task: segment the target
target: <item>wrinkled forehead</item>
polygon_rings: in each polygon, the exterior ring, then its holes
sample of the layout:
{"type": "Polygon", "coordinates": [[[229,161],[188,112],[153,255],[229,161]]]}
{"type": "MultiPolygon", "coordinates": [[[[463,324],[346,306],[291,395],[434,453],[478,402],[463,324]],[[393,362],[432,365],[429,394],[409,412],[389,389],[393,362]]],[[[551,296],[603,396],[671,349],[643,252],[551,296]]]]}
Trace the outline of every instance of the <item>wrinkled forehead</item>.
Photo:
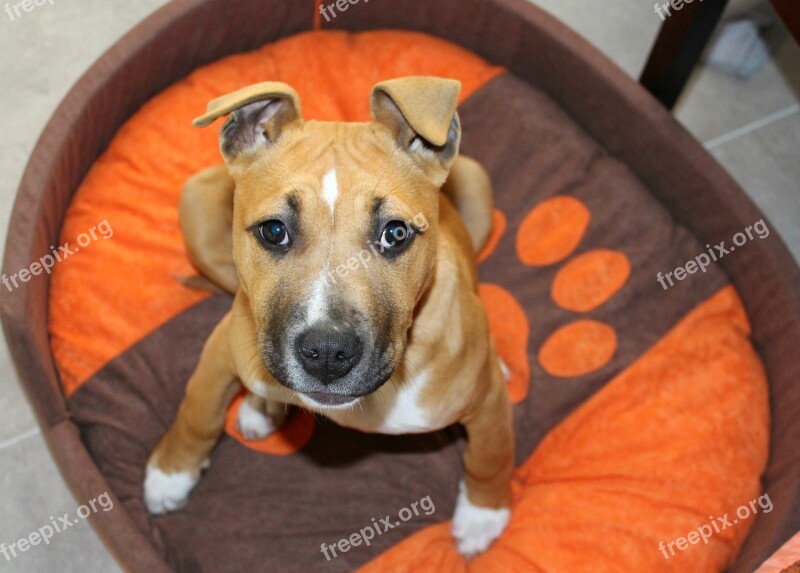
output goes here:
{"type": "Polygon", "coordinates": [[[303,128],[251,165],[249,169],[237,176],[237,200],[248,205],[248,218],[251,224],[289,208],[293,213],[320,219],[329,216],[332,222],[337,219],[342,223],[362,221],[383,213],[409,220],[419,212],[419,189],[425,182],[392,148],[390,144],[366,124],[352,124],[309,122],[303,128]]]}

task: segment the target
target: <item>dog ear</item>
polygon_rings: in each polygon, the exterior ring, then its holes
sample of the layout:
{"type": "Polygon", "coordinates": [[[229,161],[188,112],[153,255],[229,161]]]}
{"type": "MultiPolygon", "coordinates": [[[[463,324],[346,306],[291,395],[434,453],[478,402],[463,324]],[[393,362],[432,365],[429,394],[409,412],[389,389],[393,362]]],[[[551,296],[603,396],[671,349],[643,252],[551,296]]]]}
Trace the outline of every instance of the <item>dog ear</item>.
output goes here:
{"type": "Polygon", "coordinates": [[[289,85],[279,82],[264,82],[246,87],[213,100],[208,104],[206,114],[193,120],[194,127],[206,127],[218,118],[225,115],[229,115],[220,132],[220,152],[229,164],[242,154],[259,150],[277,142],[283,132],[290,127],[301,125],[303,121],[298,95],[289,85]]]}
{"type": "Polygon", "coordinates": [[[371,110],[374,121],[388,127],[399,147],[414,158],[432,179],[439,185],[444,182],[450,167],[458,152],[461,132],[460,122],[456,111],[461,85],[459,81],[435,77],[415,76],[385,81],[374,86],[371,97],[371,110]]]}

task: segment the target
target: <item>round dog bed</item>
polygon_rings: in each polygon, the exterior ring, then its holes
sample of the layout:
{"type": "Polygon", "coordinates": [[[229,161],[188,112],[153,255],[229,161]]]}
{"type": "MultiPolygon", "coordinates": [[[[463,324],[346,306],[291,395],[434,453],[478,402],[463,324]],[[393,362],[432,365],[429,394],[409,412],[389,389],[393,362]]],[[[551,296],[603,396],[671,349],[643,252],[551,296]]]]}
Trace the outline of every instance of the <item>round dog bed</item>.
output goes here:
{"type": "Polygon", "coordinates": [[[115,511],[93,515],[96,528],[123,565],[132,571],[352,571],[568,571],[588,568],[657,571],[751,571],[800,527],[797,403],[800,365],[790,346],[800,335],[800,273],[769,224],[714,161],[644,92],[582,41],[534,7],[513,0],[356,3],[326,18],[313,2],[175,1],[133,31],[83,78],[60,107],[30,160],[13,215],[3,271],[10,276],[55,250],[59,255],[51,273],[39,272],[2,303],[3,324],[20,372],[65,477],[80,500],[108,491],[116,497],[115,511]],[[182,511],[152,519],[145,513],[141,492],[145,459],[173,417],[206,335],[230,306],[230,299],[191,289],[180,280],[194,272],[183,249],[176,216],[181,183],[192,173],[219,162],[215,132],[190,127],[209,99],[262,80],[287,81],[299,92],[306,119],[366,121],[370,86],[389,77],[422,74],[454,77],[462,81],[463,152],[484,164],[495,183],[496,208],[492,238],[479,257],[482,297],[499,352],[509,367],[517,437],[512,521],[491,550],[465,565],[448,534],[464,440],[457,428],[422,436],[367,436],[297,412],[279,433],[256,443],[242,439],[233,422],[238,401],[231,408],[227,433],[213,453],[212,464],[182,511]],[[690,534],[729,515],[731,523],[694,543],[690,534]]]}

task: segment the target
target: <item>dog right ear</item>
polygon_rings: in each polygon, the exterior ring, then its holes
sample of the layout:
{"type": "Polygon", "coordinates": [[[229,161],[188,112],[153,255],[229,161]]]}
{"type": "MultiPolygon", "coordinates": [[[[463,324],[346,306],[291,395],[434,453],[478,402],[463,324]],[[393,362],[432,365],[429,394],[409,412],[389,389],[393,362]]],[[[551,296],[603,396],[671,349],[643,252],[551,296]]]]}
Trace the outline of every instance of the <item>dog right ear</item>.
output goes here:
{"type": "Polygon", "coordinates": [[[246,87],[213,100],[208,104],[206,114],[193,120],[194,127],[206,127],[222,116],[229,115],[220,132],[220,151],[228,165],[241,157],[250,157],[276,143],[284,131],[290,128],[302,125],[303,121],[298,95],[292,87],[280,82],[264,82],[246,87]]]}
{"type": "Polygon", "coordinates": [[[461,85],[457,80],[426,76],[412,76],[383,81],[373,87],[370,104],[374,122],[387,128],[401,150],[413,158],[435,185],[442,186],[459,149],[461,130],[460,122],[456,111],[461,85]]]}

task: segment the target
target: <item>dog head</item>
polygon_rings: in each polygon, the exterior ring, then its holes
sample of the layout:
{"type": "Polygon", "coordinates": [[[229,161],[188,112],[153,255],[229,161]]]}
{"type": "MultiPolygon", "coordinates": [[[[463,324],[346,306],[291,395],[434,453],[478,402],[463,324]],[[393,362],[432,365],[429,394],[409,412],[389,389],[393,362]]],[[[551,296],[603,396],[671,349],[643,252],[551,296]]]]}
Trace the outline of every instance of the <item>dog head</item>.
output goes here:
{"type": "Polygon", "coordinates": [[[281,82],[257,84],[210,102],[207,114],[194,121],[196,126],[206,126],[222,115],[229,115],[220,132],[220,149],[236,185],[233,213],[233,253],[241,289],[247,298],[257,328],[259,352],[268,370],[279,383],[298,393],[307,404],[319,407],[347,407],[385,383],[402,359],[415,310],[431,283],[436,265],[439,191],[458,152],[461,126],[455,110],[461,85],[457,81],[428,77],[411,77],[382,82],[372,89],[370,123],[304,122],[297,93],[281,82]]]}

